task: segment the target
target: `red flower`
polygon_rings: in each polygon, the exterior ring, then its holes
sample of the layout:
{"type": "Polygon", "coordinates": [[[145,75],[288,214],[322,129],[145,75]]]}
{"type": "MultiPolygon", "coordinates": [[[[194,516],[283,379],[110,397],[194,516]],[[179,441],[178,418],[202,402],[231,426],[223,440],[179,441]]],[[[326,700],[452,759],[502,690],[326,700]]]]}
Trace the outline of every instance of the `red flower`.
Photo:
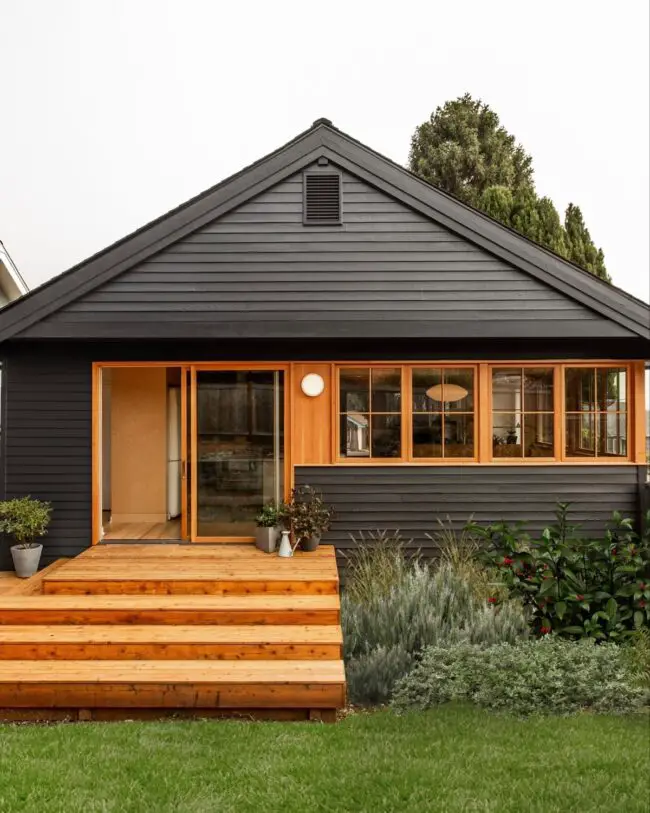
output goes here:
{"type": "Polygon", "coordinates": [[[551,633],[552,629],[550,626],[542,626],[540,631],[542,635],[546,635],[551,633]]]}
{"type": "Polygon", "coordinates": [[[503,564],[507,566],[507,565],[511,565],[513,563],[513,559],[509,557],[505,557],[503,561],[503,564]]]}
{"type": "Polygon", "coordinates": [[[496,604],[497,602],[497,598],[495,597],[489,597],[487,600],[489,604],[496,604]]]}
{"type": "Polygon", "coordinates": [[[639,587],[643,592],[646,588],[646,584],[644,583],[640,583],[639,587]]]}
{"type": "Polygon", "coordinates": [[[642,598],[639,602],[639,606],[642,608],[645,608],[646,605],[646,601],[643,599],[642,598]]]}
{"type": "Polygon", "coordinates": [[[584,599],[584,595],[580,594],[578,594],[577,593],[576,598],[579,601],[583,601],[584,599]]]}
{"type": "Polygon", "coordinates": [[[618,549],[614,548],[612,550],[612,554],[614,557],[617,553],[617,550],[618,549]]]}

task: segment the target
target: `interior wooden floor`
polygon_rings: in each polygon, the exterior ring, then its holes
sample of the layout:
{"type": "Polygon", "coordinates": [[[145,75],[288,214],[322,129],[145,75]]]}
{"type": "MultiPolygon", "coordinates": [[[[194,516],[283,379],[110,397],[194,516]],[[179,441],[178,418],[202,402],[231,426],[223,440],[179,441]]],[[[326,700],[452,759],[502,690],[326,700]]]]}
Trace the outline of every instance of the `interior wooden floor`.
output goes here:
{"type": "Polygon", "coordinates": [[[95,719],[176,713],[218,716],[236,714],[283,719],[335,719],[336,710],[345,704],[345,691],[337,568],[333,548],[324,545],[315,553],[298,553],[290,560],[264,554],[251,545],[136,545],[97,545],[74,559],[55,563],[32,580],[23,581],[23,594],[0,593],[0,719],[95,719]]]}
{"type": "Polygon", "coordinates": [[[104,541],[119,540],[181,540],[181,523],[180,518],[161,523],[141,522],[130,522],[106,523],[103,528],[103,537],[104,541]]]}

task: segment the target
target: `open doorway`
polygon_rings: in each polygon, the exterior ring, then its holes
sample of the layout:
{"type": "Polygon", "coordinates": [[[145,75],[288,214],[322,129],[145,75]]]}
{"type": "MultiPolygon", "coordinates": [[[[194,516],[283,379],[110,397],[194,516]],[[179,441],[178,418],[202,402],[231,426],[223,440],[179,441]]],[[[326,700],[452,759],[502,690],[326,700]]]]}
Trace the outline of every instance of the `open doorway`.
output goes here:
{"type": "Polygon", "coordinates": [[[101,391],[101,539],[105,541],[147,540],[178,541],[183,539],[182,517],[183,507],[182,503],[181,368],[157,366],[141,367],[116,367],[102,367],[101,391]]]}
{"type": "Polygon", "coordinates": [[[95,391],[94,520],[94,541],[139,541],[252,542],[256,517],[264,503],[284,499],[289,481],[284,450],[290,411],[287,406],[286,365],[261,364],[250,368],[239,365],[126,365],[98,364],[95,391]]]}

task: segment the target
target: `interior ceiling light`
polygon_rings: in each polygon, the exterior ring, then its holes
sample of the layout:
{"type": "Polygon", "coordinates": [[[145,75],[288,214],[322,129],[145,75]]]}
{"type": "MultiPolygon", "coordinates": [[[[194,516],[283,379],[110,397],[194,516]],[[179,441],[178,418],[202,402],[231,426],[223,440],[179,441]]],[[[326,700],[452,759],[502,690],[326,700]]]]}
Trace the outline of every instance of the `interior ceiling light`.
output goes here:
{"type": "Polygon", "coordinates": [[[468,395],[468,390],[459,385],[451,383],[433,385],[426,391],[426,395],[433,400],[447,403],[460,401],[468,395]]]}

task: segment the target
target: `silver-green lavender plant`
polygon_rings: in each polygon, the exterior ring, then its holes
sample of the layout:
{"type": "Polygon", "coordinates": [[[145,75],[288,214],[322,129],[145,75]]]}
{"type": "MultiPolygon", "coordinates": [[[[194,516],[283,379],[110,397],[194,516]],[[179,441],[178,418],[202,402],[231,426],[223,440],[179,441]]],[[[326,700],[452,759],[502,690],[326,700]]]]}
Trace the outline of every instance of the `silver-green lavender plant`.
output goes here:
{"type": "Polygon", "coordinates": [[[344,593],[342,600],[342,618],[347,681],[350,698],[353,703],[364,704],[385,703],[390,699],[395,683],[414,666],[423,650],[429,646],[443,646],[463,642],[484,645],[502,642],[513,642],[527,636],[527,622],[522,605],[517,602],[506,602],[496,608],[477,598],[472,586],[448,564],[437,569],[414,561],[387,593],[359,602],[344,593]]]}

